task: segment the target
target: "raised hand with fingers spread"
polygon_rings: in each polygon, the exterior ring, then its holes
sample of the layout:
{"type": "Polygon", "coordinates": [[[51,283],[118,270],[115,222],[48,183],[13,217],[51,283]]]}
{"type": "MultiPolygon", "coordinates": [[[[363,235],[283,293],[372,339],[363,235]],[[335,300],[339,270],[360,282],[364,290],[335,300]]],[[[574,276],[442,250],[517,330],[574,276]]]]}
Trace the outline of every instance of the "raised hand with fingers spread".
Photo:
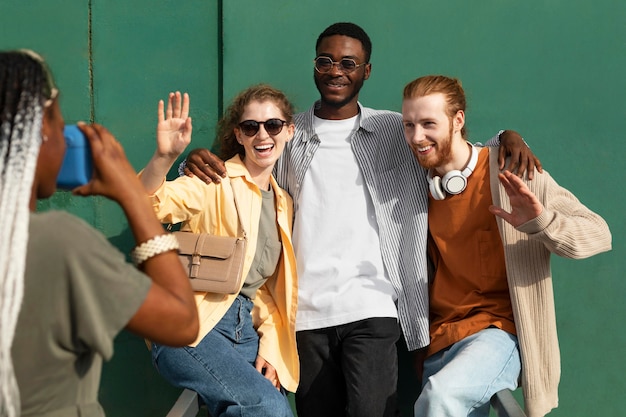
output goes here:
{"type": "Polygon", "coordinates": [[[178,90],[175,93],[169,92],[167,106],[164,112],[164,101],[160,100],[158,105],[157,144],[156,153],[162,156],[171,156],[175,158],[179,156],[191,142],[192,126],[192,121],[189,115],[190,99],[187,93],[181,94],[178,90]]]}
{"type": "Polygon", "coordinates": [[[157,145],[156,149],[151,159],[142,172],[141,180],[146,190],[149,194],[155,191],[161,184],[177,158],[185,149],[191,141],[192,127],[192,120],[189,116],[190,100],[188,93],[181,94],[178,90],[177,92],[168,94],[168,101],[166,110],[163,100],[158,101],[157,145]]]}
{"type": "Polygon", "coordinates": [[[497,206],[490,206],[489,210],[493,214],[502,218],[513,226],[516,227],[539,216],[543,210],[543,206],[537,198],[522,180],[509,171],[502,171],[498,176],[509,198],[512,209],[510,213],[497,206]]]}

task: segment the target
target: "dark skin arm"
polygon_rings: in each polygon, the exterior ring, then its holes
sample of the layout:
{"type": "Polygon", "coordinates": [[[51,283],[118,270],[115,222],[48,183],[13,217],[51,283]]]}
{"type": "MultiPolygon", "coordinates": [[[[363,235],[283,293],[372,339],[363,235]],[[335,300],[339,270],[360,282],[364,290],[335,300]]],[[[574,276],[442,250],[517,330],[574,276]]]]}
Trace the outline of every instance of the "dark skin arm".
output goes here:
{"type": "Polygon", "coordinates": [[[189,153],[186,160],[185,174],[189,176],[196,176],[208,184],[209,183],[214,182],[219,183],[226,175],[226,171],[224,163],[219,157],[212,153],[208,149],[202,148],[196,148],[189,153]]]}
{"type": "MultiPolygon", "coordinates": [[[[505,169],[520,177],[526,172],[528,173],[528,178],[532,180],[535,169],[542,173],[541,162],[524,142],[521,135],[514,131],[510,130],[505,130],[500,136],[500,142],[498,162],[501,170],[505,169]],[[510,155],[509,165],[505,167],[506,159],[506,155],[510,155]]],[[[186,161],[185,174],[189,176],[195,175],[206,183],[219,182],[226,174],[224,163],[221,159],[212,153],[208,149],[200,148],[196,148],[191,151],[187,157],[186,161]]]]}
{"type": "Polygon", "coordinates": [[[542,166],[540,161],[533,153],[530,149],[524,142],[522,136],[516,132],[511,130],[505,130],[500,136],[500,143],[498,160],[500,170],[506,169],[519,177],[523,177],[524,172],[528,172],[528,179],[532,180],[535,169],[542,173],[542,166]],[[505,167],[506,155],[510,155],[510,160],[509,165],[505,167]]]}

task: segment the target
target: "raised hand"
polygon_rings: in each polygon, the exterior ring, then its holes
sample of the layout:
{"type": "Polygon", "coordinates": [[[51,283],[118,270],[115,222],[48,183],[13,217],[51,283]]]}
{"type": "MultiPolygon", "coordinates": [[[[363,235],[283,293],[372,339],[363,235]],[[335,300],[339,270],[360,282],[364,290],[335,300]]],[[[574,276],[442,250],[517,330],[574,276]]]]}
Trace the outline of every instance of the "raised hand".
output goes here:
{"type": "Polygon", "coordinates": [[[189,115],[189,95],[186,93],[182,94],[178,91],[174,93],[170,92],[168,96],[167,109],[162,99],[158,103],[157,145],[157,155],[162,157],[177,158],[185,149],[191,141],[192,127],[192,121],[189,115]]]}
{"type": "Polygon", "coordinates": [[[165,111],[164,101],[160,100],[158,104],[157,147],[151,159],[145,167],[141,175],[141,181],[149,195],[154,192],[165,179],[168,172],[178,156],[182,153],[191,140],[192,126],[191,118],[189,116],[189,97],[187,93],[181,96],[181,93],[177,91],[176,93],[169,93],[167,107],[165,111]]]}
{"type": "Polygon", "coordinates": [[[539,216],[544,208],[541,203],[522,180],[509,171],[505,171],[498,175],[501,182],[510,200],[511,208],[511,213],[507,212],[501,208],[493,205],[489,207],[490,212],[500,217],[515,227],[517,227],[539,216]]]}

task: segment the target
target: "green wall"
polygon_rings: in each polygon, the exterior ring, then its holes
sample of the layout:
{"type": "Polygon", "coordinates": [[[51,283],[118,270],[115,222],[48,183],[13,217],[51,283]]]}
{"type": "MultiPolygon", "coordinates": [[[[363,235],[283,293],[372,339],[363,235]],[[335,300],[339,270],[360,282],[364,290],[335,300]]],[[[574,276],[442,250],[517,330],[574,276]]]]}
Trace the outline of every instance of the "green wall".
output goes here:
{"type": "MultiPolygon", "coordinates": [[[[581,262],[554,258],[555,291],[562,360],[560,406],[551,416],[620,416],[626,371],[622,355],[626,350],[625,309],[626,282],[623,278],[626,226],[621,208],[626,200],[620,178],[625,177],[623,130],[626,113],[623,96],[626,91],[626,4],[622,0],[570,1],[455,0],[391,1],[368,0],[266,1],[251,0],[155,1],[0,0],[0,48],[30,47],[42,53],[50,63],[62,92],[62,107],[67,121],[92,120],[104,124],[121,140],[133,165],[139,170],[153,152],[157,101],[176,88],[191,94],[195,146],[209,146],[221,108],[237,91],[256,82],[268,82],[286,91],[300,110],[306,110],[317,96],[312,80],[315,37],[334,21],[351,20],[364,27],[373,40],[372,73],[360,96],[366,106],[399,110],[402,86],[418,76],[435,72],[456,76],[462,80],[469,99],[467,118],[471,140],[485,140],[503,127],[522,133],[549,172],[608,222],[614,237],[614,251],[581,262]]],[[[115,358],[105,366],[100,397],[110,417],[162,415],[177,394],[153,370],[142,340],[123,332],[116,342],[115,358]]],[[[122,213],[114,204],[99,198],[80,199],[61,192],[41,208],[65,208],[90,221],[126,252],[132,244],[122,213]]],[[[403,411],[409,413],[416,389],[409,356],[402,351],[400,389],[403,411]]]]}

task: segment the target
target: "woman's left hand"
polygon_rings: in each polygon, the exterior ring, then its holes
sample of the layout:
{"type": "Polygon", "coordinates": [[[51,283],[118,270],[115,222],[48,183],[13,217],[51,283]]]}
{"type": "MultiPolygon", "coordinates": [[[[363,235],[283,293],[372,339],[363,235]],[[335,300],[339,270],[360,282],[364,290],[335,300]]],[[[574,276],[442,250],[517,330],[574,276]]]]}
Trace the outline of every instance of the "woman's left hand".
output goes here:
{"type": "Polygon", "coordinates": [[[268,362],[263,358],[261,356],[257,356],[257,358],[255,362],[255,366],[258,371],[267,379],[280,391],[281,385],[278,376],[274,367],[268,362]]]}
{"type": "Polygon", "coordinates": [[[161,156],[171,156],[175,158],[180,155],[191,141],[192,127],[192,122],[189,116],[189,95],[186,93],[182,94],[178,91],[174,92],[170,92],[168,96],[167,109],[162,99],[158,103],[157,145],[157,154],[161,156]]]}

